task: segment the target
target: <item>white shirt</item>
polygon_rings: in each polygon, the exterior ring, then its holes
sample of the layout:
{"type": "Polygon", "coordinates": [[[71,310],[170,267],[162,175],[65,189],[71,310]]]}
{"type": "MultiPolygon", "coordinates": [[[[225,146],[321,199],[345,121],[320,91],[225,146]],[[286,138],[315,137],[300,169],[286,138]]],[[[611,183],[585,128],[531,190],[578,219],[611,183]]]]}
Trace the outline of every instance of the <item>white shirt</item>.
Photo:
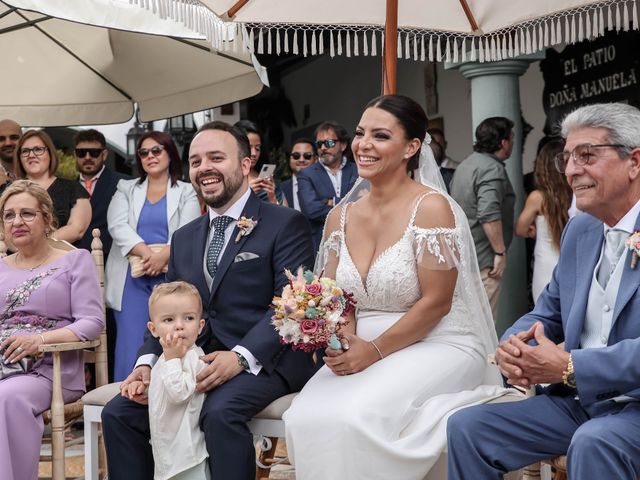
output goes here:
{"type": "Polygon", "coordinates": [[[301,211],[300,202],[299,203],[298,192],[298,182],[297,177],[294,173],[292,176],[292,189],[293,203],[293,208],[298,211],[301,211]]]}
{"type": "MultiPolygon", "coordinates": [[[[235,220],[230,222],[225,231],[225,237],[223,247],[218,258],[222,258],[225,250],[230,240],[238,219],[241,217],[247,202],[250,196],[251,191],[248,187],[246,192],[222,214],[217,213],[213,209],[209,208],[209,216],[210,226],[216,217],[223,215],[231,217],[235,220]]],[[[250,373],[257,375],[261,371],[262,367],[253,354],[241,345],[237,345],[230,350],[240,353],[248,362],[250,373]]],[[[211,289],[213,280],[209,273],[206,263],[208,246],[214,234],[213,226],[210,230],[205,248],[203,260],[203,269],[208,288],[211,289]]],[[[157,356],[153,354],[147,354],[139,357],[134,367],[141,365],[148,365],[153,366],[157,359],[157,356]]]]}
{"type": "Polygon", "coordinates": [[[199,426],[200,415],[205,396],[204,393],[196,393],[196,376],[206,364],[199,357],[205,354],[202,349],[194,345],[188,350],[183,358],[167,360],[161,355],[151,372],[151,379],[148,393],[149,403],[149,421],[155,469],[154,480],[166,480],[199,464],[208,458],[204,435],[199,426]]]}
{"type": "Polygon", "coordinates": [[[342,161],[337,171],[334,173],[332,169],[328,167],[321,162],[320,163],[327,172],[334,188],[335,193],[337,198],[341,197],[341,189],[342,171],[347,162],[346,157],[343,157],[342,161]]]}

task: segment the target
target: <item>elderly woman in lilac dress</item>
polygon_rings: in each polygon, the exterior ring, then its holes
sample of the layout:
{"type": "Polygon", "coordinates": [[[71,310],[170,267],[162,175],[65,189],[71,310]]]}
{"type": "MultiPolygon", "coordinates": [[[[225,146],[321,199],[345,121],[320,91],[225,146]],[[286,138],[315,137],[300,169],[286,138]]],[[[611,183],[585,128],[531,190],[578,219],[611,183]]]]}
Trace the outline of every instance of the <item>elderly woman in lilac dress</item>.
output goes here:
{"type": "MultiPolygon", "coordinates": [[[[25,373],[14,374],[0,379],[0,460],[1,478],[11,480],[37,480],[40,444],[44,426],[41,413],[50,407],[52,388],[52,360],[50,356],[38,357],[38,349],[41,344],[91,340],[97,338],[103,329],[102,300],[96,269],[90,254],[84,250],[63,251],[52,247],[46,238],[54,229],[52,200],[43,188],[29,180],[19,180],[9,186],[0,198],[0,211],[5,239],[10,239],[17,252],[0,260],[0,352],[5,363],[17,362],[28,356],[35,358],[34,366],[25,373]]],[[[69,403],[79,398],[85,390],[85,382],[82,352],[63,352],[62,357],[62,380],[64,401],[69,403]]]]}

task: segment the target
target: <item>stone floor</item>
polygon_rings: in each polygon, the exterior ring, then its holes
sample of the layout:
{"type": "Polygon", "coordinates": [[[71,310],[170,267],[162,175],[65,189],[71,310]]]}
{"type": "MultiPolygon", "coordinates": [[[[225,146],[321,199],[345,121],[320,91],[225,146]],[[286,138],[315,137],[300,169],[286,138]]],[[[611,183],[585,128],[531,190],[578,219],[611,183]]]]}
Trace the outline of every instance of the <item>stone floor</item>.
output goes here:
{"type": "MultiPolygon", "coordinates": [[[[66,457],[66,462],[65,466],[67,479],[79,480],[84,479],[84,466],[83,445],[79,445],[68,448],[65,453],[66,457]]],[[[276,480],[295,480],[295,474],[291,465],[277,465],[272,470],[269,479],[276,480]]],[[[39,474],[39,479],[46,479],[51,478],[51,463],[40,463],[39,474]]],[[[276,454],[277,457],[286,456],[286,447],[283,441],[279,441],[278,448],[276,454]]],[[[48,453],[48,447],[44,445],[42,453],[48,453]]],[[[80,431],[79,435],[83,434],[80,431]]]]}

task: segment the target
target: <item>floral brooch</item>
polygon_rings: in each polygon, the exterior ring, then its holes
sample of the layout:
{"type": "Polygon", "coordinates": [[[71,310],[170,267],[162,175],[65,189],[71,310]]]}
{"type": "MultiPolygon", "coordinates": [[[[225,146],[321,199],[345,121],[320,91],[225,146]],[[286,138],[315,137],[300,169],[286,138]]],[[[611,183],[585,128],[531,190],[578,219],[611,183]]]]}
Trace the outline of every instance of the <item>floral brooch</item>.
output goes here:
{"type": "Polygon", "coordinates": [[[241,216],[237,223],[237,227],[239,231],[234,242],[238,243],[242,237],[248,236],[252,232],[256,225],[257,225],[258,221],[254,219],[241,216]]]}
{"type": "Polygon", "coordinates": [[[630,265],[631,269],[635,269],[637,264],[640,253],[640,230],[636,230],[625,242],[628,249],[632,251],[632,256],[630,265]]]}

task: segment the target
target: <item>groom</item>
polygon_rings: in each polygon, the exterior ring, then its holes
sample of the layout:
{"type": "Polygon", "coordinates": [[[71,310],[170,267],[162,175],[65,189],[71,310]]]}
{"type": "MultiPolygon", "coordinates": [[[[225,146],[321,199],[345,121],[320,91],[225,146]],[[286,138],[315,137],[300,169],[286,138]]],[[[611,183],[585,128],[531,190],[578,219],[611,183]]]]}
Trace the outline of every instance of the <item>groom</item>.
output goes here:
{"type": "Polygon", "coordinates": [[[471,407],[454,414],[448,421],[449,479],[500,479],[505,472],[566,453],[569,479],[636,479],[640,470],[640,268],[635,268],[624,240],[640,228],[640,110],[620,103],[583,106],[566,117],[561,126],[566,145],[556,164],[565,175],[576,196],[578,209],[586,213],[574,217],[564,231],[559,262],[549,283],[532,312],[522,317],[506,333],[495,354],[499,367],[509,384],[525,387],[535,384],[551,384],[536,395],[520,402],[471,407]]]}
{"type": "MultiPolygon", "coordinates": [[[[262,202],[247,188],[250,168],[250,146],[244,132],[223,122],[212,122],[201,127],[191,143],[189,154],[189,171],[192,184],[210,208],[208,213],[179,229],[173,236],[167,281],[184,280],[197,286],[203,300],[206,325],[197,342],[208,354],[203,358],[208,364],[198,376],[198,391],[207,392],[200,419],[200,426],[205,435],[212,478],[230,480],[249,480],[255,478],[255,453],[250,432],[246,424],[253,416],[277,398],[300,389],[316,370],[311,355],[282,346],[270,322],[272,297],[280,293],[287,281],[283,269],[295,270],[300,265],[311,267],[313,263],[311,235],[308,222],[299,212],[262,202]]],[[[145,393],[130,397],[118,396],[104,408],[102,416],[110,479],[153,479],[153,461],[149,439],[149,426],[145,393]]],[[[136,367],[121,388],[135,380],[149,381],[151,367],[162,352],[160,344],[149,335],[140,351],[136,367]]]]}

